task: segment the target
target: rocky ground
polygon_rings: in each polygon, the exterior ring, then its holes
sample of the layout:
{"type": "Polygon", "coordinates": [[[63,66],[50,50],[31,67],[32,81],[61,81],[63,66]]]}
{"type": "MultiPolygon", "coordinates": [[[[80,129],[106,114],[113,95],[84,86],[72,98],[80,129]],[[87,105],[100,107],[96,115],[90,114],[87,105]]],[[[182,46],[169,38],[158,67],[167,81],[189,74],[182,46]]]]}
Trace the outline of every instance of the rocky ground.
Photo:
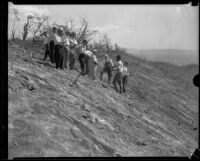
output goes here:
{"type": "Polygon", "coordinates": [[[115,92],[114,88],[105,82],[94,81],[87,77],[80,77],[76,85],[71,86],[72,82],[78,76],[78,71],[62,70],[56,70],[54,66],[48,60],[43,61],[42,49],[40,44],[35,43],[19,41],[15,43],[9,42],[8,45],[8,118],[8,144],[9,158],[20,157],[58,157],[81,156],[188,156],[198,145],[198,89],[193,86],[192,79],[194,75],[198,73],[198,66],[179,67],[144,61],[140,60],[133,56],[127,55],[124,58],[129,61],[131,71],[131,75],[129,80],[127,93],[121,95],[115,92]]]}

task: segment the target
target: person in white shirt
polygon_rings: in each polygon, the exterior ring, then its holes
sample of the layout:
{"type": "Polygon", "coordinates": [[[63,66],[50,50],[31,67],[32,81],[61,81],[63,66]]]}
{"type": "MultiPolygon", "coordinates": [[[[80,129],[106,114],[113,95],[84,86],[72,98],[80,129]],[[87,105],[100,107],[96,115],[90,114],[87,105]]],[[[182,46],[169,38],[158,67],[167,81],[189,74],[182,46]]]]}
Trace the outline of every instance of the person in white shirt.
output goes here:
{"type": "Polygon", "coordinates": [[[70,40],[69,38],[70,46],[70,53],[69,57],[70,63],[69,62],[69,67],[72,71],[74,69],[75,59],[76,53],[77,49],[76,51],[76,45],[77,47],[78,43],[76,39],[76,33],[74,32],[73,31],[70,35],[70,40]]]}
{"type": "Polygon", "coordinates": [[[129,72],[128,71],[128,63],[129,62],[125,61],[122,73],[122,87],[124,94],[126,92],[126,88],[128,81],[129,72]]]}
{"type": "Polygon", "coordinates": [[[85,73],[87,76],[90,72],[90,61],[92,54],[92,52],[88,50],[86,50],[85,53],[85,57],[84,61],[85,65],[85,73]]]}
{"type": "Polygon", "coordinates": [[[49,42],[50,56],[51,62],[52,64],[55,63],[54,56],[55,58],[54,54],[55,56],[54,52],[55,54],[55,43],[54,45],[56,31],[57,31],[56,27],[54,27],[53,26],[52,31],[49,36],[49,42]]]}
{"type": "Polygon", "coordinates": [[[101,70],[100,76],[100,80],[102,80],[102,77],[105,72],[107,72],[108,76],[108,84],[110,84],[112,77],[112,72],[113,64],[112,59],[109,58],[108,54],[105,54],[104,57],[103,62],[102,60],[101,64],[103,68],[101,70]]]}
{"type": "Polygon", "coordinates": [[[121,56],[119,54],[116,58],[116,63],[113,68],[115,71],[116,69],[116,73],[113,80],[113,84],[117,92],[118,92],[117,86],[117,82],[120,88],[120,93],[122,93],[122,78],[123,64],[121,60],[121,56]]]}
{"type": "Polygon", "coordinates": [[[61,38],[62,43],[63,47],[62,49],[63,55],[63,68],[64,68],[68,69],[69,67],[69,58],[70,50],[69,46],[70,46],[69,38],[70,32],[68,31],[66,31],[61,38]]]}
{"type": "Polygon", "coordinates": [[[43,39],[44,43],[45,51],[44,59],[42,60],[46,60],[48,54],[50,59],[51,59],[49,48],[49,41],[48,36],[46,31],[44,31],[43,34],[43,39]]]}
{"type": "Polygon", "coordinates": [[[61,68],[59,69],[63,69],[63,52],[61,52],[62,46],[61,35],[62,37],[62,30],[58,29],[56,35],[55,33],[55,38],[54,42],[55,46],[55,52],[54,57],[56,65],[56,69],[61,68]]]}
{"type": "Polygon", "coordinates": [[[98,60],[96,56],[98,51],[95,49],[91,52],[92,54],[90,60],[90,72],[89,77],[90,75],[92,79],[95,80],[96,80],[96,75],[98,63],[98,60]]]}

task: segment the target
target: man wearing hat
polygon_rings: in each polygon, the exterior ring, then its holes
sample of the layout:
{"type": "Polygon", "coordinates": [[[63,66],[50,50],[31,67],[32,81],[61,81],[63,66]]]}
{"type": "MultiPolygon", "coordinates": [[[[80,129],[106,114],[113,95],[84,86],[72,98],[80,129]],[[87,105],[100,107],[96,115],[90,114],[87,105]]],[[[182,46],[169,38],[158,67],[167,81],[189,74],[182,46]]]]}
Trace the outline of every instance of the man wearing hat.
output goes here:
{"type": "Polygon", "coordinates": [[[105,72],[107,72],[108,76],[108,84],[110,84],[112,76],[112,70],[113,64],[112,59],[109,58],[108,54],[105,54],[104,57],[102,64],[103,64],[103,69],[101,71],[100,76],[100,80],[102,80],[102,77],[105,72]]]}

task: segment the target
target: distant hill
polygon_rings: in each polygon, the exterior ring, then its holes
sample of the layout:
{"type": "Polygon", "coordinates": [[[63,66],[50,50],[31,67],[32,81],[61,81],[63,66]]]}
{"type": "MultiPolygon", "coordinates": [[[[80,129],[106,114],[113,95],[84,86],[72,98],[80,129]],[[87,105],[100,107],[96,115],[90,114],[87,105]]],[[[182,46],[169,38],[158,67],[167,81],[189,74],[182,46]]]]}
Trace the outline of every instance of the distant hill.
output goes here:
{"type": "Polygon", "coordinates": [[[151,61],[156,61],[167,62],[173,64],[182,66],[183,65],[194,64],[198,64],[198,51],[193,50],[189,50],[171,49],[134,49],[131,48],[127,49],[127,52],[132,53],[132,54],[141,58],[144,58],[151,61]]]}

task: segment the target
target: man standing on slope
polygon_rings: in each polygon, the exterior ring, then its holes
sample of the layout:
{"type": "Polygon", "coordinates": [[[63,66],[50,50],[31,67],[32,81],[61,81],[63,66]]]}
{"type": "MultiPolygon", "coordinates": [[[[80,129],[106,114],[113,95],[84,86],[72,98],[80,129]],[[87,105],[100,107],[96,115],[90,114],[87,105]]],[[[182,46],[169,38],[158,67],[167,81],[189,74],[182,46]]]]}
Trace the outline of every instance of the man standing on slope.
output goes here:
{"type": "Polygon", "coordinates": [[[76,39],[76,33],[74,32],[73,31],[70,35],[70,40],[69,38],[70,46],[70,56],[69,54],[70,63],[69,67],[72,71],[74,69],[75,59],[77,53],[76,52],[77,48],[76,50],[76,45],[77,47],[78,43],[76,39]]]}
{"type": "Polygon", "coordinates": [[[49,41],[50,55],[50,59],[52,64],[56,61],[54,60],[55,48],[55,39],[56,29],[57,31],[56,27],[53,27],[52,29],[52,33],[50,33],[49,37],[49,41]]]}
{"type": "Polygon", "coordinates": [[[98,60],[96,56],[97,52],[97,51],[95,48],[92,52],[92,54],[90,60],[90,72],[89,77],[90,75],[92,79],[95,80],[96,80],[96,75],[98,63],[98,60]]]}
{"type": "Polygon", "coordinates": [[[46,60],[48,54],[51,61],[51,57],[49,49],[49,39],[46,31],[44,31],[43,34],[43,39],[45,48],[45,52],[44,59],[42,60],[46,60]]]}
{"type": "Polygon", "coordinates": [[[121,56],[119,54],[116,58],[116,62],[117,60],[116,64],[115,64],[113,69],[117,71],[115,75],[113,80],[113,84],[117,92],[118,92],[117,85],[116,86],[117,82],[120,88],[120,93],[122,93],[122,78],[123,64],[121,60],[121,56]]]}
{"type": "Polygon", "coordinates": [[[101,71],[100,76],[100,80],[102,80],[102,77],[105,72],[107,72],[108,76],[108,84],[110,84],[112,76],[112,70],[113,64],[112,59],[109,58],[108,54],[105,54],[104,57],[102,64],[103,65],[103,69],[101,71]]]}
{"type": "Polygon", "coordinates": [[[63,52],[61,52],[62,46],[61,35],[62,37],[62,31],[60,28],[55,35],[55,54],[54,58],[55,56],[56,69],[61,68],[59,69],[63,69],[63,52]]]}
{"type": "Polygon", "coordinates": [[[63,44],[62,50],[63,54],[63,68],[68,69],[69,67],[69,58],[70,50],[69,46],[70,46],[69,38],[70,32],[68,31],[66,31],[61,38],[61,40],[63,44]]]}

